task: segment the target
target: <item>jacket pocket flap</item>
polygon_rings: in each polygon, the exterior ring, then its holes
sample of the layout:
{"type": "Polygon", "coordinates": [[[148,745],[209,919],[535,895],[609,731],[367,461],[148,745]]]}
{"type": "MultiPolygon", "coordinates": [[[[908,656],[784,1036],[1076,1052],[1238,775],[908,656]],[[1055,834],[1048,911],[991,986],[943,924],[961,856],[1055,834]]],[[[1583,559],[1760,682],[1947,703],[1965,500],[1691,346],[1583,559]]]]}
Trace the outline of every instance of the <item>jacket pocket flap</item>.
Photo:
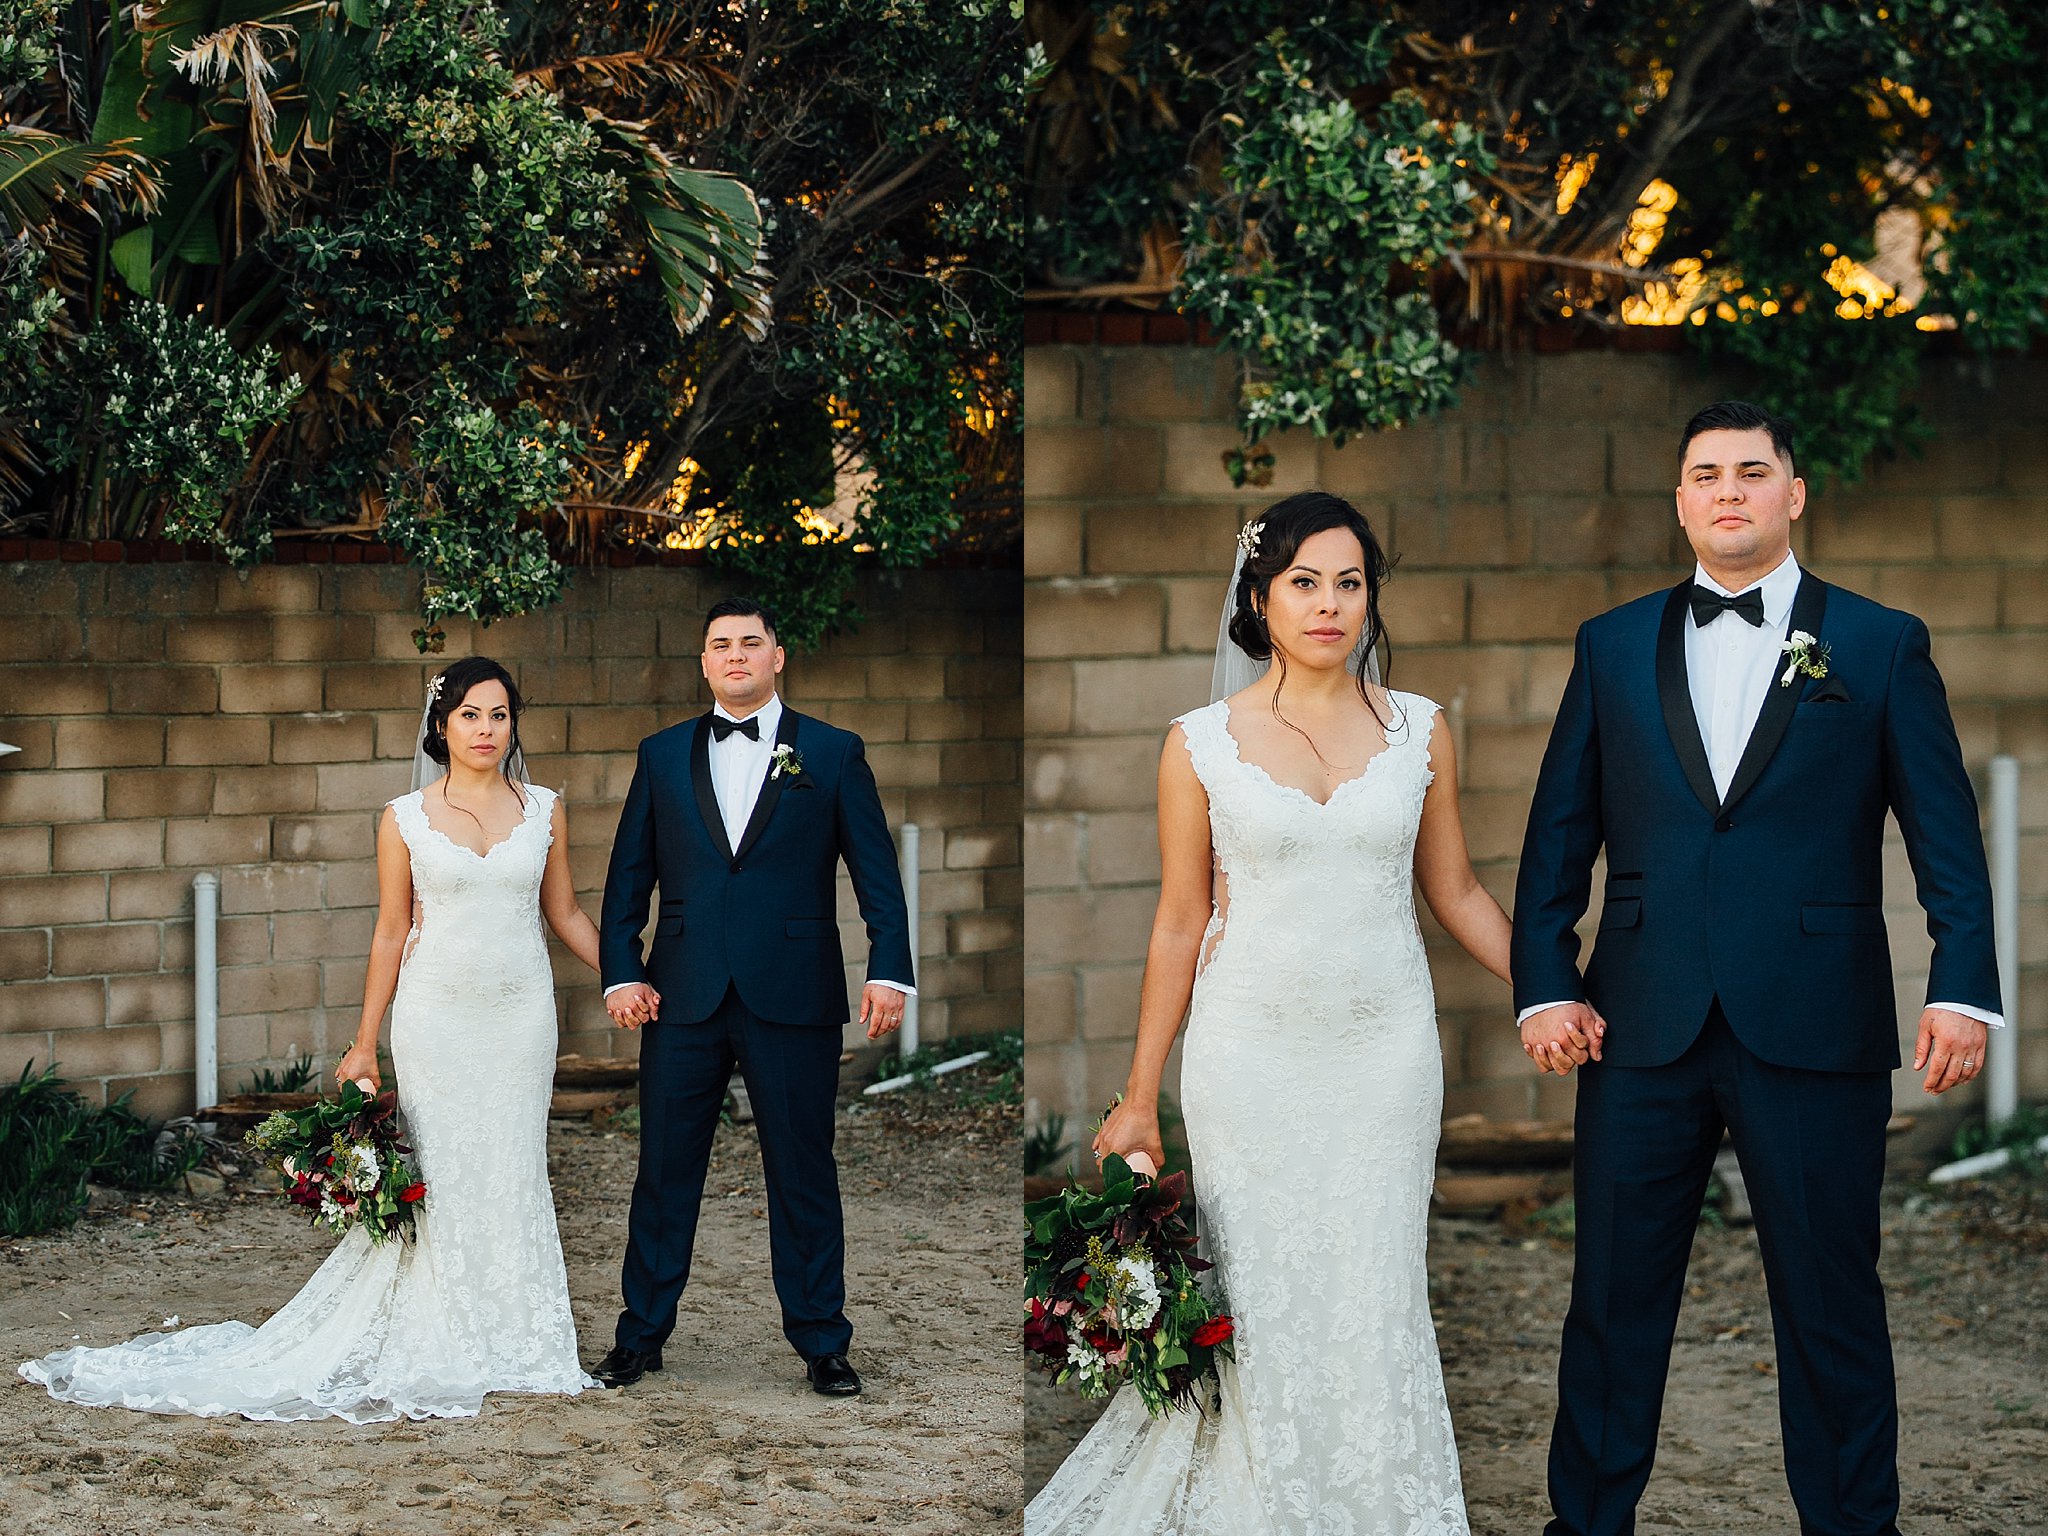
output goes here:
{"type": "Polygon", "coordinates": [[[1641,914],[1641,899],[1636,897],[1609,899],[1604,905],[1599,922],[1599,930],[1632,928],[1639,925],[1641,914]]]}
{"type": "Polygon", "coordinates": [[[836,936],[837,922],[827,919],[788,919],[785,924],[785,932],[788,937],[809,938],[824,938],[836,936]]]}
{"type": "Polygon", "coordinates": [[[1801,923],[1803,931],[1809,934],[1858,934],[1881,935],[1885,932],[1881,908],[1874,905],[1806,905],[1801,907],[1801,923]]]}
{"type": "Polygon", "coordinates": [[[657,921],[654,932],[657,937],[671,937],[681,934],[684,928],[684,918],[680,911],[673,914],[664,912],[657,921]]]}

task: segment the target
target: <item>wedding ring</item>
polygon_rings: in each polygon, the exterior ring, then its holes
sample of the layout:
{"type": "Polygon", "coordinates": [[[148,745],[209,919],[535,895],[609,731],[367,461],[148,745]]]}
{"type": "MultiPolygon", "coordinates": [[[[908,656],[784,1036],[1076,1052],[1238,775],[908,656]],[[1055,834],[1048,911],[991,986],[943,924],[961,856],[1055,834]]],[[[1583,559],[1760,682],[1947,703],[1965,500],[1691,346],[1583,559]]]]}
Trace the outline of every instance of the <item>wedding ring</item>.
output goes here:
{"type": "Polygon", "coordinates": [[[1974,1067],[1974,1062],[1972,1058],[1965,1057],[1962,1062],[1963,1068],[1968,1069],[1974,1067]]]}

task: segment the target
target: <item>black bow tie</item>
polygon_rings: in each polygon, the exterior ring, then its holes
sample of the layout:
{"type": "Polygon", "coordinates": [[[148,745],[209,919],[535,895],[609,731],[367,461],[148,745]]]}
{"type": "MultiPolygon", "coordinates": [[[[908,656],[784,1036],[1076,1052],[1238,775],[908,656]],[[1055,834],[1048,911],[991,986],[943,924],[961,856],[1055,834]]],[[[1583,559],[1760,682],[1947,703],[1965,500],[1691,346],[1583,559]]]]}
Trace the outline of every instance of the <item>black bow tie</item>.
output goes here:
{"type": "Polygon", "coordinates": [[[743,720],[732,720],[714,713],[710,718],[715,740],[722,741],[736,732],[758,742],[760,738],[758,718],[751,717],[743,720]]]}
{"type": "Polygon", "coordinates": [[[1762,627],[1765,622],[1764,599],[1759,587],[1734,596],[1725,596],[1695,583],[1690,590],[1690,606],[1696,626],[1704,627],[1724,612],[1732,612],[1754,627],[1762,627]]]}

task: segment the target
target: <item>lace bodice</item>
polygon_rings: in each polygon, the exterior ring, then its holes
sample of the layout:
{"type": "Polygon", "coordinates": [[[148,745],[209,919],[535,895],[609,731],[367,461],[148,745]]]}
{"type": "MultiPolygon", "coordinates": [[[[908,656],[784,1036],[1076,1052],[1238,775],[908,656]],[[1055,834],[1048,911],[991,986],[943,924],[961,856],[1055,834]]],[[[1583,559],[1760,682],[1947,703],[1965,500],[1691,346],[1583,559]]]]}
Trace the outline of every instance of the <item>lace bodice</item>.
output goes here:
{"type": "Polygon", "coordinates": [[[538,895],[552,840],[553,790],[528,784],[524,819],[482,856],[432,827],[424,805],[424,791],[414,791],[389,803],[408,849],[416,901],[414,929],[409,937],[394,1007],[438,1007],[460,998],[466,1014],[483,995],[508,998],[552,982],[538,895]]]}
{"type": "Polygon", "coordinates": [[[1324,1018],[1333,1029],[1372,1029],[1374,1020],[1413,1005],[1433,1007],[1429,976],[1413,909],[1413,854],[1424,797],[1433,776],[1427,751],[1436,704],[1418,695],[1390,692],[1394,718],[1383,750],[1321,803],[1245,759],[1229,726],[1229,703],[1223,700],[1179,718],[1193,766],[1207,794],[1217,872],[1215,909],[1198,982],[1198,1004],[1227,1006],[1225,999],[1201,994],[1249,989],[1264,997],[1278,985],[1289,991],[1302,1019],[1324,1018]],[[1331,942],[1338,935],[1357,935],[1356,943],[1331,942]]]}

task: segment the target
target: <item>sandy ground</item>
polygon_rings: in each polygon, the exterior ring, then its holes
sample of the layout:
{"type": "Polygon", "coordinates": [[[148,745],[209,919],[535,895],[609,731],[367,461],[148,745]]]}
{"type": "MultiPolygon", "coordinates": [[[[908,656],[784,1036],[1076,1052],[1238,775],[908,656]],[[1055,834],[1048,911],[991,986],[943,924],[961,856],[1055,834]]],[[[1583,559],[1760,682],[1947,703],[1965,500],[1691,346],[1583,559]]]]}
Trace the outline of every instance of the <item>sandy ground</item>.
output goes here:
{"type": "MultiPolygon", "coordinates": [[[[277,1200],[254,1192],[211,1203],[164,1197],[94,1212],[69,1233],[0,1245],[0,1478],[0,1530],[113,1536],[316,1529],[324,1533],[645,1532],[904,1533],[933,1536],[1018,1529],[1020,1386],[1014,1367],[1018,1110],[970,1105],[972,1069],[929,1089],[843,1107],[838,1151],[848,1222],[850,1312],[866,1394],[852,1401],[813,1395],[781,1333],[772,1289],[758,1151],[751,1128],[724,1128],[717,1140],[695,1270],[664,1372],[625,1390],[565,1398],[491,1397],[478,1419],[364,1426],[203,1420],[61,1405],[11,1374],[11,1363],[73,1342],[106,1343],[158,1328],[171,1313],[187,1324],[267,1316],[286,1300],[329,1247],[277,1200]]],[[[577,1324],[587,1364],[610,1345],[636,1141],[560,1120],[551,1128],[550,1157],[577,1324]]]]}
{"type": "MultiPolygon", "coordinates": [[[[1999,1536],[2048,1531],[2048,1225],[2048,1180],[1989,1182],[1934,1201],[1905,1181],[1888,1191],[1884,1261],[1900,1387],[1903,1532],[1999,1536]]],[[[1570,1275],[1570,1252],[1561,1242],[1491,1222],[1438,1220],[1430,1234],[1433,1299],[1474,1532],[1481,1536],[1535,1536],[1548,1516],[1544,1474],[1554,1397],[1556,1342],[1570,1275]]],[[[1783,1478],[1771,1325],[1755,1236],[1748,1230],[1702,1228],[1693,1254],[1688,1301],[1681,1315],[1658,1463],[1639,1515],[1643,1536],[1709,1532],[1721,1536],[1780,1536],[1799,1527],[1783,1478]]],[[[1026,1382],[1026,1494],[1041,1486],[1100,1407],[1050,1388],[1035,1374],[1026,1382]]]]}

